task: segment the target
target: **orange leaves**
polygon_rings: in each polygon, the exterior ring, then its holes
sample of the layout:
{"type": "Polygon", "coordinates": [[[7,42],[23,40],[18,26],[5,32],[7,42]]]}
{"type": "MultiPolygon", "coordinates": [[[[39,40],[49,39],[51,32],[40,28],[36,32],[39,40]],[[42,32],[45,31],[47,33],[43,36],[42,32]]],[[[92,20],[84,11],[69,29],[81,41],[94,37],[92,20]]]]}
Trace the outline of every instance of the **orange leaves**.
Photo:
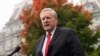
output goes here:
{"type": "Polygon", "coordinates": [[[21,55],[21,56],[25,55],[25,49],[29,46],[27,45],[23,45],[25,44],[21,45],[21,51],[20,49],[21,55]]]}
{"type": "Polygon", "coordinates": [[[20,36],[22,41],[20,42],[22,42],[21,53],[22,55],[25,54],[24,52],[27,47],[27,43],[23,43],[26,42],[23,40],[27,38],[24,38],[27,36],[29,28],[31,27],[32,23],[31,13],[29,8],[25,9],[23,9],[21,15],[20,16],[20,20],[23,25],[23,28],[20,32],[20,36]]]}
{"type": "Polygon", "coordinates": [[[23,14],[25,15],[29,15],[29,13],[27,9],[23,9],[23,14]]]}
{"type": "Polygon", "coordinates": [[[44,1],[46,0],[32,0],[34,1],[33,4],[33,13],[34,19],[37,19],[40,11],[44,6],[46,2],[44,1]]]}
{"type": "Polygon", "coordinates": [[[25,23],[28,19],[30,15],[29,11],[24,9],[23,8],[22,13],[20,16],[20,19],[22,23],[25,23]]]}
{"type": "Polygon", "coordinates": [[[34,12],[38,11],[40,7],[40,5],[39,7],[40,1],[36,0],[34,0],[33,5],[34,12]]]}
{"type": "Polygon", "coordinates": [[[39,8],[40,1],[36,0],[34,0],[33,5],[33,13],[35,18],[37,18],[37,16],[39,12],[38,13],[40,6],[39,8]]]}
{"type": "Polygon", "coordinates": [[[69,5],[69,9],[73,12],[78,12],[82,13],[86,20],[90,21],[92,18],[91,17],[91,13],[88,11],[84,9],[82,5],[79,5],[73,6],[73,4],[67,4],[68,7],[69,5]]]}
{"type": "Polygon", "coordinates": [[[27,9],[23,9],[22,14],[20,16],[20,20],[26,29],[27,28],[30,26],[31,26],[32,22],[32,19],[30,18],[31,16],[30,10],[28,10],[28,7],[27,9]]]}
{"type": "Polygon", "coordinates": [[[40,10],[48,5],[49,2],[52,6],[57,7],[62,6],[62,4],[66,1],[68,0],[33,0],[33,13],[34,19],[36,19],[37,20],[40,10]]]}
{"type": "Polygon", "coordinates": [[[67,0],[58,0],[59,5],[61,6],[66,2],[67,4],[67,0]]]}
{"type": "Polygon", "coordinates": [[[47,1],[48,0],[33,0],[33,11],[39,11],[40,10],[46,5],[47,1]]]}
{"type": "Polygon", "coordinates": [[[88,11],[84,9],[81,10],[81,11],[83,15],[84,15],[86,20],[90,21],[92,18],[91,13],[88,11]]]}
{"type": "Polygon", "coordinates": [[[71,3],[67,4],[67,5],[72,12],[82,12],[80,11],[84,8],[80,5],[77,5],[75,6],[71,3]]]}
{"type": "Polygon", "coordinates": [[[22,30],[20,32],[20,37],[25,37],[26,33],[26,31],[22,30]]]}

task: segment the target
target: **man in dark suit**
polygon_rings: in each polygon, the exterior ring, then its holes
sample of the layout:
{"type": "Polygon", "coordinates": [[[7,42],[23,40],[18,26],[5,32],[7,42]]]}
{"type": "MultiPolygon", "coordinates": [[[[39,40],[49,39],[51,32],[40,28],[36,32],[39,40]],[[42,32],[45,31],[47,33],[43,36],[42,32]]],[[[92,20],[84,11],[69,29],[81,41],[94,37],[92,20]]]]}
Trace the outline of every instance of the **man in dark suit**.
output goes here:
{"type": "Polygon", "coordinates": [[[36,56],[84,56],[84,53],[80,44],[79,40],[76,35],[75,32],[70,29],[57,27],[58,22],[57,18],[57,14],[56,13],[53,9],[49,8],[45,8],[40,12],[40,16],[42,24],[42,25],[46,33],[40,37],[40,39],[38,41],[36,48],[36,56]]]}

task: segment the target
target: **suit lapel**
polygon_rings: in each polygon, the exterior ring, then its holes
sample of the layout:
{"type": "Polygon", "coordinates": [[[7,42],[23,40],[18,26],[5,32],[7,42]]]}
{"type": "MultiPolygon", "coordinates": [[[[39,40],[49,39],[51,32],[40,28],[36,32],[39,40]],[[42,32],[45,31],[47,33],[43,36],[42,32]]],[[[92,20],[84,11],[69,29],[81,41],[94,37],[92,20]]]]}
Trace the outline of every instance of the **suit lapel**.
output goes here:
{"type": "Polygon", "coordinates": [[[39,56],[43,56],[42,53],[42,47],[44,42],[45,36],[44,34],[41,38],[38,48],[37,52],[39,53],[39,56]]]}
{"type": "MultiPolygon", "coordinates": [[[[41,38],[40,43],[38,47],[37,53],[38,51],[39,55],[40,56],[42,55],[43,56],[42,53],[42,48],[44,41],[46,35],[43,35],[41,38]]],[[[48,48],[49,51],[50,49],[50,48],[53,43],[57,38],[59,34],[60,31],[59,28],[57,28],[54,33],[53,37],[50,44],[48,48]]]]}
{"type": "Polygon", "coordinates": [[[45,36],[46,35],[42,36],[41,44],[40,45],[41,50],[44,42],[45,36]]]}
{"type": "Polygon", "coordinates": [[[51,46],[57,38],[59,34],[60,30],[61,29],[57,28],[54,33],[53,37],[50,44],[48,48],[50,49],[51,46]]]}

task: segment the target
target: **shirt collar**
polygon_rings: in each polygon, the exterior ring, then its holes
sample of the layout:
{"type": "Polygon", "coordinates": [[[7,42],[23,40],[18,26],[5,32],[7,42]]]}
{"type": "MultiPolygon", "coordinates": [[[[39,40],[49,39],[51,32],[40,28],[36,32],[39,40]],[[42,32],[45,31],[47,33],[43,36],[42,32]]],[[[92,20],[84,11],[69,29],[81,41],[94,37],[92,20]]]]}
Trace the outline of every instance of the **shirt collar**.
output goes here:
{"type": "MultiPolygon", "coordinates": [[[[50,34],[53,35],[57,27],[56,26],[50,34]]],[[[48,32],[46,32],[46,35],[48,35],[48,32]]]]}

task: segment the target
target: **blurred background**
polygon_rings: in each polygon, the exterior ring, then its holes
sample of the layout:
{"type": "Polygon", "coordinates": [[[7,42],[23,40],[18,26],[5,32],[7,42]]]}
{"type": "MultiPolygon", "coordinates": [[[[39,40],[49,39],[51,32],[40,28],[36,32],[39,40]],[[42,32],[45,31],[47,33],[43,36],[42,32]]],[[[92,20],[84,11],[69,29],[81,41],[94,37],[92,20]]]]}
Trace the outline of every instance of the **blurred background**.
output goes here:
{"type": "MultiPolygon", "coordinates": [[[[0,56],[6,56],[12,53],[13,53],[12,56],[22,56],[26,55],[27,56],[31,56],[34,51],[35,53],[35,48],[36,42],[40,35],[44,32],[41,25],[39,18],[39,13],[42,8],[46,7],[50,7],[56,10],[57,14],[58,14],[59,22],[59,26],[71,28],[76,32],[79,38],[84,50],[86,56],[100,56],[100,0],[15,0],[11,0],[10,3],[7,3],[7,1],[1,2],[0,3],[1,4],[0,6],[2,9],[0,11],[0,56]],[[14,51],[19,48],[16,48],[18,45],[20,48],[21,49],[15,52],[14,51]],[[6,8],[8,7],[9,9],[6,8]]],[[[35,54],[33,55],[35,56],[35,54]]]]}

